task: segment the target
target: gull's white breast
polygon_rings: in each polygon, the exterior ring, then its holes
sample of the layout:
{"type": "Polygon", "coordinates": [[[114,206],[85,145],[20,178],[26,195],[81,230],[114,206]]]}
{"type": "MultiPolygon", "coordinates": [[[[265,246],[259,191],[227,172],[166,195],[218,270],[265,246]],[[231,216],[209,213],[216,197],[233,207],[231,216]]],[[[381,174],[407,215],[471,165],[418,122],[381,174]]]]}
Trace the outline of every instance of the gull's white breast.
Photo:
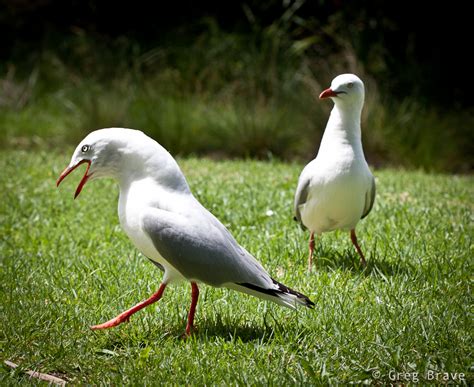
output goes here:
{"type": "Polygon", "coordinates": [[[310,174],[310,184],[306,203],[300,206],[301,220],[306,227],[318,234],[338,229],[347,230],[353,229],[363,215],[366,195],[371,183],[371,173],[364,159],[350,157],[332,158],[319,157],[307,166],[310,174]]]}
{"type": "Polygon", "coordinates": [[[156,184],[150,177],[144,179],[135,181],[121,187],[118,209],[120,223],[125,232],[140,252],[150,259],[162,265],[165,269],[165,279],[171,281],[185,278],[180,273],[163,258],[154,245],[150,238],[143,229],[142,224],[142,218],[145,212],[151,208],[156,208],[167,209],[166,203],[173,203],[177,201],[176,197],[169,198],[170,193],[156,184]]]}

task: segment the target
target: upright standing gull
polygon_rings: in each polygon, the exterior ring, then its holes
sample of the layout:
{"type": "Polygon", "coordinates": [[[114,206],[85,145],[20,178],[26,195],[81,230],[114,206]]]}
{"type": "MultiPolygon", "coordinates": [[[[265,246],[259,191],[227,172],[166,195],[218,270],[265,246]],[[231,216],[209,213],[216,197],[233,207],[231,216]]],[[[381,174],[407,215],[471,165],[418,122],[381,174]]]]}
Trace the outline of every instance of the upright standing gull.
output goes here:
{"type": "Polygon", "coordinates": [[[57,180],[57,185],[79,165],[86,163],[87,169],[76,190],[75,197],[79,195],[86,182],[100,177],[112,177],[118,181],[120,188],[118,212],[121,225],[136,247],[164,272],[161,286],[151,297],[103,324],[92,326],[93,330],[110,328],[129,320],[131,315],[161,298],[166,286],[171,282],[186,280],[191,282],[192,298],[185,334],[191,334],[199,292],[197,283],[202,282],[212,286],[230,288],[292,308],[299,304],[309,307],[315,306],[305,295],[292,290],[272,279],[258,261],[244,248],[238,244],[222,223],[200,204],[191,192],[185,178],[173,157],[154,140],[137,130],[116,128],[93,131],[77,146],[70,163],[57,180]]]}
{"type": "Polygon", "coordinates": [[[320,94],[320,99],[331,98],[334,103],[320,146],[319,151],[316,158],[306,165],[300,176],[295,196],[294,208],[297,220],[310,231],[308,267],[311,272],[314,247],[314,234],[321,235],[322,233],[339,229],[350,231],[351,240],[360,256],[361,262],[365,266],[366,261],[356,237],[355,228],[359,220],[367,216],[371,210],[375,199],[375,181],[364,156],[361,139],[361,113],[364,101],[364,83],[354,74],[342,74],[333,79],[331,86],[320,94]]]}

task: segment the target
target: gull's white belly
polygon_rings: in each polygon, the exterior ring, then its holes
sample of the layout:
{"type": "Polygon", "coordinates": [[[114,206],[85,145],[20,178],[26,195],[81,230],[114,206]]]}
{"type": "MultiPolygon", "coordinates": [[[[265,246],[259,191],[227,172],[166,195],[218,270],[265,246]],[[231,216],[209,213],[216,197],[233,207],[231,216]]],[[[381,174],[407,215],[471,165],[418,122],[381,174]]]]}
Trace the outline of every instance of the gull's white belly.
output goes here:
{"type": "Polygon", "coordinates": [[[128,191],[121,193],[119,201],[118,210],[119,217],[122,228],[138,250],[147,257],[163,266],[165,270],[165,278],[162,280],[168,282],[185,278],[172,266],[171,266],[155,247],[152,241],[143,229],[141,221],[141,213],[147,209],[149,201],[146,193],[152,191],[148,187],[144,187],[137,184],[135,187],[129,187],[128,191]],[[129,199],[133,196],[133,200],[129,199]]]}
{"type": "Polygon", "coordinates": [[[361,217],[365,206],[365,197],[367,190],[365,180],[363,177],[348,173],[329,181],[315,179],[314,183],[311,185],[306,203],[300,206],[300,210],[302,222],[309,230],[313,231],[317,234],[338,229],[347,230],[354,228],[361,217]]]}

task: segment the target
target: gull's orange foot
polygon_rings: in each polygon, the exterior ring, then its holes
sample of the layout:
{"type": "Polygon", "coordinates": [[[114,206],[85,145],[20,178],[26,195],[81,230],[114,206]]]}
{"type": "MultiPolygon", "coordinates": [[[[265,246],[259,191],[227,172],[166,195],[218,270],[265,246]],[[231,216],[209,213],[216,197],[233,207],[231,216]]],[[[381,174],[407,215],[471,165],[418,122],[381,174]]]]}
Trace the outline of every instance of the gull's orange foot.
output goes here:
{"type": "Polygon", "coordinates": [[[118,316],[104,323],[97,325],[91,326],[90,329],[93,330],[99,330],[111,328],[116,326],[124,322],[128,322],[129,321],[129,317],[128,316],[122,317],[123,316],[118,316]]]}

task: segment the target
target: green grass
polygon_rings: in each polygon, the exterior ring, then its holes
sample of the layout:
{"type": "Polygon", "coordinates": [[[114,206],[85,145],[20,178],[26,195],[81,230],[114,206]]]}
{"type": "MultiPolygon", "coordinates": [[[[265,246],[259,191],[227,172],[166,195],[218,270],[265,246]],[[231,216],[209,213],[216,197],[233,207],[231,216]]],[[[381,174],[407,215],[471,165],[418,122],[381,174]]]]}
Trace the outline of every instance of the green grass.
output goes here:
{"type": "MultiPolygon", "coordinates": [[[[195,195],[229,228],[239,242],[254,254],[276,279],[307,294],[316,302],[316,309],[292,311],[236,292],[202,286],[196,321],[198,332],[188,340],[180,339],[190,301],[190,285],[170,286],[160,302],[134,315],[129,323],[107,331],[91,332],[87,326],[107,320],[156,291],[162,274],[131,245],[119,226],[116,211],[118,191],[112,181],[99,181],[88,184],[77,201],[71,198],[81,174],[77,172],[56,189],[55,180],[70,158],[69,151],[59,155],[49,148],[38,152],[4,151],[0,153],[0,200],[1,266],[0,360],[11,360],[23,367],[57,375],[75,384],[138,384],[279,385],[363,382],[388,384],[390,371],[418,373],[421,381],[428,371],[466,373],[466,383],[473,383],[472,332],[473,214],[474,178],[392,170],[376,170],[378,194],[373,213],[358,226],[358,234],[369,263],[363,270],[345,232],[326,234],[317,242],[317,271],[309,275],[306,270],[307,236],[292,220],[292,197],[301,165],[272,162],[238,161],[217,162],[193,158],[179,160],[195,195]]],[[[0,384],[26,383],[28,378],[22,371],[0,366],[0,384]]]]}

